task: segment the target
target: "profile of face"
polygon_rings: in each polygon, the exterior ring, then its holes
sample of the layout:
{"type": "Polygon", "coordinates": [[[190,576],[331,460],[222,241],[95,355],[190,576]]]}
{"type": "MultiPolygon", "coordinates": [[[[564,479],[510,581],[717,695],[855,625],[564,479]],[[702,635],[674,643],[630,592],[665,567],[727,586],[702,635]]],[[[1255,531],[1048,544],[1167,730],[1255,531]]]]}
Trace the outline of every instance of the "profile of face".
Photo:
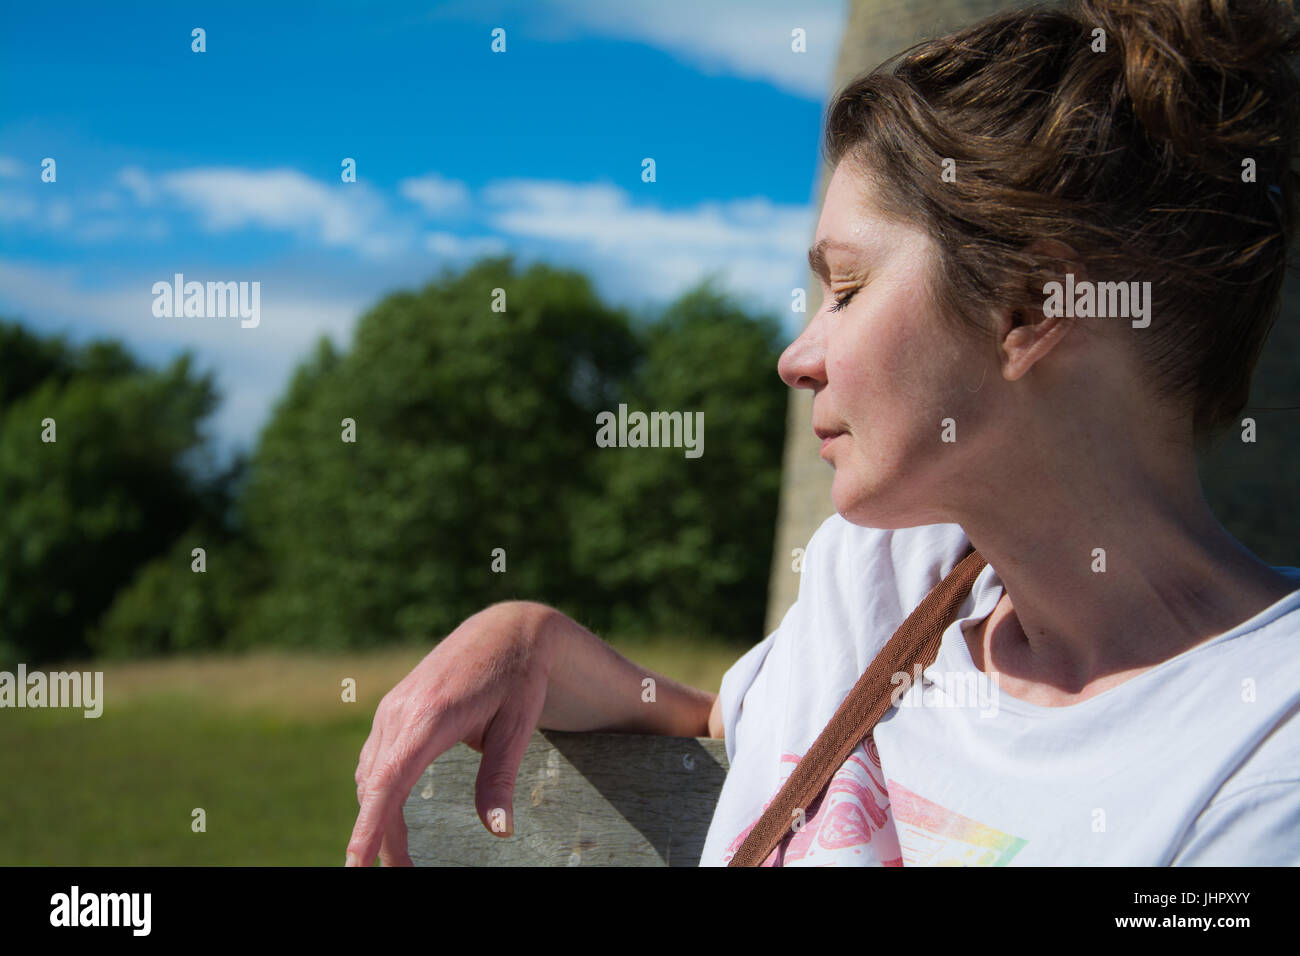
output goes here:
{"type": "Polygon", "coordinates": [[[963,468],[979,451],[981,424],[989,410],[980,406],[983,380],[997,377],[995,354],[942,321],[929,293],[929,279],[939,251],[922,226],[887,219],[874,207],[872,182],[849,163],[840,162],[830,179],[810,258],[822,284],[823,302],[798,338],[782,353],[777,371],[789,386],[813,390],[811,426],[822,440],[821,456],[836,470],[831,494],[836,511],[853,523],[890,529],[950,520],[946,506],[962,480],[963,468]],[[943,441],[947,419],[949,435],[957,441],[943,441]]]}

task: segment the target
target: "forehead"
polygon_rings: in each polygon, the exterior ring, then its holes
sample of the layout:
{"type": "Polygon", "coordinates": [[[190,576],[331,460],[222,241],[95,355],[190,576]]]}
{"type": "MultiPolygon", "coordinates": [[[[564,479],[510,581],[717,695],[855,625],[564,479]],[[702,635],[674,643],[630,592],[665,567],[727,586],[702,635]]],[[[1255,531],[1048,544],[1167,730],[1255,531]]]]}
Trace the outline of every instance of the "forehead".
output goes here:
{"type": "Polygon", "coordinates": [[[906,247],[917,252],[929,241],[924,230],[914,224],[902,222],[886,215],[875,202],[876,185],[869,178],[845,162],[840,162],[834,171],[828,184],[813,244],[809,251],[809,263],[815,274],[825,277],[829,261],[838,263],[870,256],[877,259],[906,247]]]}
{"type": "Polygon", "coordinates": [[[875,187],[871,180],[847,162],[840,162],[834,170],[828,184],[822,207],[817,231],[819,240],[824,237],[833,240],[852,242],[858,240],[868,230],[869,225],[883,219],[874,201],[875,187]]]}
{"type": "Polygon", "coordinates": [[[872,219],[875,208],[875,183],[852,163],[841,161],[831,173],[831,178],[826,187],[826,196],[822,203],[822,224],[827,225],[847,226],[855,222],[872,219]]]}

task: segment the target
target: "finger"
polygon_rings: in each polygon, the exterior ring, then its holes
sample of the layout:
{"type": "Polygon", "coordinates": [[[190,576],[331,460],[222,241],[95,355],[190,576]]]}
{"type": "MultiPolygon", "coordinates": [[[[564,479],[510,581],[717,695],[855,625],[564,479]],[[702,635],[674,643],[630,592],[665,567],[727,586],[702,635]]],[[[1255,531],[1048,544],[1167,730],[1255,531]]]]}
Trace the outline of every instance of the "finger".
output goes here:
{"type": "Polygon", "coordinates": [[[377,757],[362,794],[361,808],[348,845],[348,865],[370,866],[375,860],[394,813],[400,814],[404,802],[417,779],[426,767],[455,743],[458,735],[454,722],[426,717],[407,725],[397,736],[391,748],[377,757]]]}
{"type": "MultiPolygon", "coordinates": [[[[357,799],[359,806],[364,806],[364,796],[377,759],[383,753],[384,727],[388,720],[385,709],[381,707],[376,712],[371,732],[362,748],[355,774],[357,799]]],[[[349,847],[346,866],[363,865],[354,860],[354,855],[349,847]]],[[[354,837],[361,822],[360,812],[353,830],[354,837]]]]}
{"type": "Polygon", "coordinates": [[[381,866],[403,866],[410,867],[414,865],[408,853],[408,833],[403,810],[399,807],[399,812],[393,815],[388,824],[382,841],[379,858],[381,866]]]}
{"type": "Polygon", "coordinates": [[[517,713],[511,714],[499,712],[485,732],[483,740],[483,754],[476,781],[476,808],[481,820],[490,832],[503,838],[514,834],[513,795],[518,771],[533,730],[517,713]]]}
{"type": "Polygon", "coordinates": [[[361,751],[356,774],[358,804],[362,802],[365,786],[375,765],[378,755],[383,752],[383,744],[385,735],[384,724],[378,721],[377,714],[377,722],[361,751]]]}
{"type": "Polygon", "coordinates": [[[382,842],[383,835],[387,832],[393,816],[401,813],[401,806],[409,792],[409,787],[403,788],[399,775],[401,769],[390,763],[383,763],[370,775],[363,793],[359,814],[347,847],[349,866],[369,867],[374,863],[382,842]]]}

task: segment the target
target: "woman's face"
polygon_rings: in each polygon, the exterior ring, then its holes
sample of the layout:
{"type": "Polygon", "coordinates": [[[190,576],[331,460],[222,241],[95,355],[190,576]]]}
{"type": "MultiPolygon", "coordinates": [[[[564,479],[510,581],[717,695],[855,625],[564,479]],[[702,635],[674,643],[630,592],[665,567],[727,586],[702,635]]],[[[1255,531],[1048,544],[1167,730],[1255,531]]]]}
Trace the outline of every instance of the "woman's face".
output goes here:
{"type": "Polygon", "coordinates": [[[821,456],[835,468],[832,497],[836,511],[853,523],[886,528],[946,521],[947,507],[979,435],[977,402],[984,376],[997,377],[996,363],[989,351],[959,337],[936,315],[926,286],[937,249],[921,227],[883,219],[871,204],[872,185],[851,167],[840,162],[829,183],[810,259],[823,287],[823,303],[800,336],[784,351],[777,368],[786,384],[813,390],[812,426],[823,440],[821,456]],[[948,434],[957,440],[944,442],[945,418],[954,420],[948,434]]]}

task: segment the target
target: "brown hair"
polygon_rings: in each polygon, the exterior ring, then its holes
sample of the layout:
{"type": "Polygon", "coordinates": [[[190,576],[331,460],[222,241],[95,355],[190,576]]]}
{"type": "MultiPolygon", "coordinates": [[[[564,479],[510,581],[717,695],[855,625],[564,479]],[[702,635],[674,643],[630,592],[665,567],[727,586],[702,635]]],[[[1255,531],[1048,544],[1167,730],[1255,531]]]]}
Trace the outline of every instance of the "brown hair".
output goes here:
{"type": "Polygon", "coordinates": [[[981,329],[989,307],[1022,307],[1029,288],[1041,289],[1047,264],[1025,251],[1035,239],[1055,239],[1075,249],[1094,280],[1151,282],[1151,324],[1133,335],[1160,393],[1192,403],[1194,429],[1198,439],[1233,421],[1248,400],[1251,373],[1278,311],[1287,251],[1296,223],[1297,173],[1291,168],[1300,129],[1300,87],[1286,57],[1300,49],[1300,32],[1290,3],[1247,0],[1079,0],[1069,12],[1038,7],[997,14],[957,33],[918,44],[848,84],[834,99],[828,112],[824,149],[832,166],[847,157],[875,182],[885,214],[925,225],[942,251],[934,296],[942,311],[981,329]],[[955,159],[956,181],[942,181],[942,159],[955,159]],[[1243,181],[1245,159],[1255,162],[1255,182],[1243,181]],[[1094,52],[1099,30],[1104,31],[1105,52],[1094,52]]]}

